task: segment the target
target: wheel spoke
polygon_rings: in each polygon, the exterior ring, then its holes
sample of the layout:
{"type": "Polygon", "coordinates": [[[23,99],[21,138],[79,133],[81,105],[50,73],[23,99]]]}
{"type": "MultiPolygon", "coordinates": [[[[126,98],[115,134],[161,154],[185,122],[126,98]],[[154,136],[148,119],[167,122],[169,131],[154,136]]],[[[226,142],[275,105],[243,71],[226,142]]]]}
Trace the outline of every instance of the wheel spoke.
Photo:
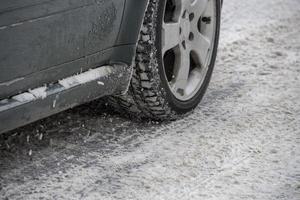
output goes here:
{"type": "Polygon", "coordinates": [[[163,53],[164,53],[168,50],[173,48],[179,44],[179,23],[164,23],[163,26],[163,39],[162,43],[163,49],[163,53]]]}
{"type": "Polygon", "coordinates": [[[190,65],[190,57],[189,52],[191,51],[187,48],[189,47],[183,48],[182,45],[177,53],[176,51],[176,57],[174,71],[174,76],[173,82],[175,83],[174,87],[176,87],[173,89],[179,90],[177,89],[185,90],[185,86],[186,87],[189,75],[190,65]]]}
{"type": "Polygon", "coordinates": [[[192,2],[191,7],[191,11],[195,13],[195,17],[198,18],[201,16],[202,16],[206,9],[208,5],[208,1],[210,0],[191,0],[192,2]]]}
{"type": "Polygon", "coordinates": [[[191,9],[190,8],[192,4],[195,0],[180,0],[183,2],[181,3],[183,6],[183,10],[187,9],[191,9]]]}
{"type": "Polygon", "coordinates": [[[191,49],[195,52],[202,66],[205,66],[207,58],[208,57],[211,46],[211,41],[206,37],[200,33],[196,33],[198,34],[195,34],[195,38],[192,44],[192,45],[191,49]]]}

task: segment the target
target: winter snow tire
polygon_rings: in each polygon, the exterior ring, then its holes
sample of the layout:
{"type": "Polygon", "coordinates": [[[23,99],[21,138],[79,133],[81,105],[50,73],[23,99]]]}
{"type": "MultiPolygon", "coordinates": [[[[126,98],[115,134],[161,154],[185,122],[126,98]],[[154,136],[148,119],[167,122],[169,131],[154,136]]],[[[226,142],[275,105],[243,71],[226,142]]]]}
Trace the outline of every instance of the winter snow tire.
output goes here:
{"type": "Polygon", "coordinates": [[[131,83],[128,91],[125,95],[109,97],[109,103],[117,112],[124,113],[140,118],[149,118],[153,120],[169,120],[176,119],[180,116],[193,110],[199,103],[203,97],[209,84],[215,63],[219,38],[220,21],[221,9],[221,4],[219,0],[210,0],[212,1],[216,1],[216,25],[213,48],[211,57],[207,72],[203,82],[196,94],[191,98],[185,101],[180,100],[174,96],[168,84],[168,81],[166,77],[161,50],[162,48],[162,38],[160,37],[162,33],[162,25],[164,18],[165,8],[167,0],[150,0],[145,14],[138,41],[135,60],[133,66],[133,73],[131,83]]]}

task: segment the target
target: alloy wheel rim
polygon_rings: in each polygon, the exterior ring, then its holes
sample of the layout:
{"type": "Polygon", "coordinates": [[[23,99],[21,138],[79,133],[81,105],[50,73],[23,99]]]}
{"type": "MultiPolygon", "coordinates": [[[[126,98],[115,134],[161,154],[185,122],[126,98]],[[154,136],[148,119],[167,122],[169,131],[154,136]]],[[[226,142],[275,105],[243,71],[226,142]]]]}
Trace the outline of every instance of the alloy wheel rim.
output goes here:
{"type": "Polygon", "coordinates": [[[166,7],[164,13],[164,19],[162,25],[162,52],[164,68],[170,90],[177,99],[181,101],[187,101],[193,98],[197,93],[201,87],[204,81],[208,71],[212,56],[214,44],[216,28],[216,4],[215,0],[168,0],[166,3],[166,7]]]}

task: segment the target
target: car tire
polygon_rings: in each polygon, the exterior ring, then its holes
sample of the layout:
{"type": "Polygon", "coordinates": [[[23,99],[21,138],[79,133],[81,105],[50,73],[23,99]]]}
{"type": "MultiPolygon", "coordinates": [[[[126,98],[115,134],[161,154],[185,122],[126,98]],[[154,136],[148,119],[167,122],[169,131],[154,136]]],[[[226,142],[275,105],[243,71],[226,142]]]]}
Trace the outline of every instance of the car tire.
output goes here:
{"type": "Polygon", "coordinates": [[[127,94],[120,96],[115,96],[109,97],[109,102],[118,112],[125,113],[141,118],[149,118],[155,120],[167,120],[174,119],[193,110],[199,103],[203,97],[210,81],[216,58],[219,38],[221,5],[220,0],[191,0],[189,4],[183,3],[188,1],[178,0],[150,0],[145,14],[143,24],[140,32],[133,69],[132,79],[127,94]]]}

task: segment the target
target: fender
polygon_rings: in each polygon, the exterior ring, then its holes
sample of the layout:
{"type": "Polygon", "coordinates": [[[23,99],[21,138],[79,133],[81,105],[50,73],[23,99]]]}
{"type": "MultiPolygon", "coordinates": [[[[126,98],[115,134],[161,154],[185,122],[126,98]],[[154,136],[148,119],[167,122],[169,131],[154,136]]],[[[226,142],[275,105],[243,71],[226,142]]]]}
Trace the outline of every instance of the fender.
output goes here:
{"type": "Polygon", "coordinates": [[[126,0],[124,10],[122,23],[120,28],[118,37],[116,43],[116,45],[132,44],[136,44],[140,30],[141,24],[142,24],[146,8],[147,8],[148,0],[126,0]]]}
{"type": "Polygon", "coordinates": [[[149,1],[147,0],[126,0],[125,3],[122,21],[117,38],[115,44],[116,47],[126,47],[126,49],[124,52],[124,48],[116,48],[110,58],[110,64],[116,63],[120,62],[125,63],[129,66],[131,65],[135,55],[136,47],[137,42],[140,30],[143,20],[146,9],[149,1]]]}

